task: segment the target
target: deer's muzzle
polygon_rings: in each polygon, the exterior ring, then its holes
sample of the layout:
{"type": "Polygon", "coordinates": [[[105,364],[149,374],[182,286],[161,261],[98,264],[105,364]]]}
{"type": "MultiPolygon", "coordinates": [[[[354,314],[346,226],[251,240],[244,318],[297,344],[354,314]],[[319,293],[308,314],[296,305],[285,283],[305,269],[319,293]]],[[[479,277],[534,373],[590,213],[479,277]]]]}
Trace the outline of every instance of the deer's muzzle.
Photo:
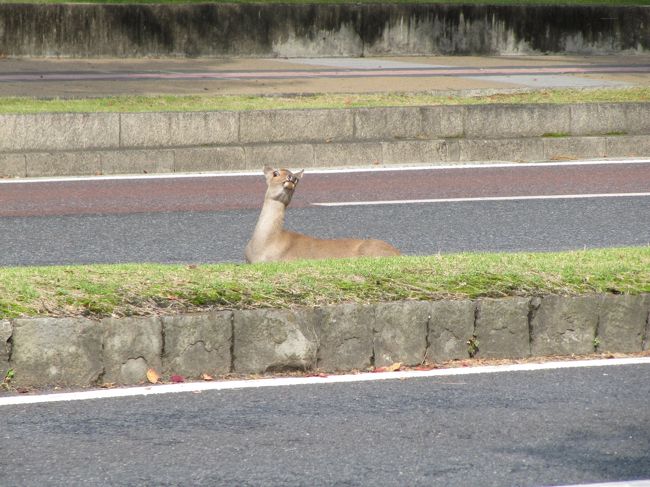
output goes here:
{"type": "Polygon", "coordinates": [[[294,189],[298,182],[298,178],[292,175],[287,175],[287,176],[283,184],[284,187],[288,189],[294,189]]]}

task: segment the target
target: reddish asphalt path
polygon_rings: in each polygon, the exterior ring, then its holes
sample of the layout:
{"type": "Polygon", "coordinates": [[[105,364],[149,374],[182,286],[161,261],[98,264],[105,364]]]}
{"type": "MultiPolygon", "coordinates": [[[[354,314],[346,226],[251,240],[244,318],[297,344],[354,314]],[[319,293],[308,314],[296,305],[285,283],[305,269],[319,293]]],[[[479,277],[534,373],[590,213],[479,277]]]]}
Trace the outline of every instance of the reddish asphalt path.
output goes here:
{"type": "Polygon", "coordinates": [[[85,71],[57,73],[44,72],[28,73],[0,73],[0,82],[60,81],[127,80],[159,80],[198,79],[231,80],[255,79],[259,80],[278,79],[376,77],[429,77],[537,75],[631,73],[650,73],[650,65],[621,65],[538,66],[488,67],[420,67],[369,69],[365,68],[325,69],[316,70],[312,69],[251,70],[233,71],[228,70],[214,71],[190,72],[178,70],[174,72],[89,72],[85,71]]]}
{"type": "MultiPolygon", "coordinates": [[[[310,173],[308,168],[292,203],[292,207],[307,207],[315,203],[361,201],[471,198],[527,196],[639,193],[650,192],[650,161],[639,163],[530,165],[499,167],[471,167],[328,173],[310,173]]],[[[261,175],[198,176],[171,178],[106,179],[54,181],[0,181],[0,217],[9,217],[174,212],[183,211],[200,212],[260,208],[266,186],[261,175]]]]}

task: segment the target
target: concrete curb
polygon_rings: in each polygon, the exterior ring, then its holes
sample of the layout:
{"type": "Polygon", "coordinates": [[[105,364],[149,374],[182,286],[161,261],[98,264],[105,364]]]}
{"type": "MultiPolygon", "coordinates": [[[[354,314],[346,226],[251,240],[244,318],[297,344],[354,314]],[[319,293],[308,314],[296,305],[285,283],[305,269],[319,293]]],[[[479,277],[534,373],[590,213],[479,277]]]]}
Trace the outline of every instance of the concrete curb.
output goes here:
{"type": "Polygon", "coordinates": [[[251,373],[298,370],[345,371],[385,366],[397,362],[407,365],[467,358],[471,356],[487,358],[521,358],[550,355],[588,354],[598,351],[621,352],[638,352],[650,350],[650,295],[595,295],[572,297],[551,296],[428,302],[424,301],[383,303],[368,305],[346,304],[316,308],[217,311],[158,317],[108,318],[98,321],[82,318],[24,318],[0,322],[0,373],[14,369],[16,386],[87,386],[105,383],[135,384],[144,381],[147,369],[154,368],[165,377],[176,374],[192,379],[204,374],[251,373]]]}
{"type": "Polygon", "coordinates": [[[650,103],[554,104],[402,107],[317,110],[272,110],[233,112],[97,113],[49,113],[26,115],[14,114],[0,115],[0,177],[20,177],[239,170],[258,169],[262,164],[311,167],[422,163],[441,164],[496,160],[537,161],[578,158],[650,156],[650,103]]]}

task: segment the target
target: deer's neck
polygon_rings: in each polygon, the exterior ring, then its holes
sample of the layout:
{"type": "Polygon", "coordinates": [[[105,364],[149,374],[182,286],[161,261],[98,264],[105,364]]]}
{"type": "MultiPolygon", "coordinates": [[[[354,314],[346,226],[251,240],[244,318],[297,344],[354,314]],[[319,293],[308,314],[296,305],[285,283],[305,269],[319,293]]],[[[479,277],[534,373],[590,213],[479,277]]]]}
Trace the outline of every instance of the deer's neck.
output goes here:
{"type": "Polygon", "coordinates": [[[253,240],[261,243],[281,233],[284,225],[285,210],[286,208],[284,204],[278,201],[266,197],[263,205],[253,236],[253,240]]]}

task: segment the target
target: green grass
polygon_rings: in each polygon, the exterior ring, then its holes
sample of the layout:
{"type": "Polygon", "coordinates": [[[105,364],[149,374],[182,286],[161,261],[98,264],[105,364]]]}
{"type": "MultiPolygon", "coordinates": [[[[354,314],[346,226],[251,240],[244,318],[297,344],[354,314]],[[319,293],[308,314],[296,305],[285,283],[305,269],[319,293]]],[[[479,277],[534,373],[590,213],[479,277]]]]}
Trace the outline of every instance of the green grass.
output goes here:
{"type": "Polygon", "coordinates": [[[515,5],[525,4],[536,5],[623,5],[650,5],[650,0],[529,0],[392,0],[388,2],[383,2],[375,0],[252,0],[4,0],[0,3],[30,3],[49,4],[72,3],[97,3],[106,4],[110,3],[119,4],[139,3],[148,4],[180,4],[203,3],[278,3],[301,4],[313,3],[318,4],[371,3],[391,3],[400,4],[407,3],[430,4],[438,3],[451,4],[482,4],[515,5]]]}
{"type": "Polygon", "coordinates": [[[69,316],[144,315],[213,308],[222,309],[268,307],[318,306],[348,302],[368,302],[426,299],[432,300],[555,294],[618,293],[634,294],[650,292],[650,247],[643,247],[555,253],[537,253],[465,254],[379,259],[364,258],[335,261],[312,261],[248,265],[227,264],[211,265],[165,265],[145,264],[0,268],[0,319],[24,316],[69,316]]]}
{"type": "Polygon", "coordinates": [[[621,102],[650,102],[650,86],[637,88],[617,89],[574,90],[569,89],[547,90],[519,93],[470,96],[459,94],[449,94],[441,95],[417,93],[327,94],[296,96],[174,96],[120,96],[101,98],[63,99],[43,99],[24,97],[10,97],[0,98],[0,113],[91,112],[137,112],[229,110],[238,111],[260,109],[302,109],[401,106],[456,105],[484,104],[571,103],[621,102]]]}

